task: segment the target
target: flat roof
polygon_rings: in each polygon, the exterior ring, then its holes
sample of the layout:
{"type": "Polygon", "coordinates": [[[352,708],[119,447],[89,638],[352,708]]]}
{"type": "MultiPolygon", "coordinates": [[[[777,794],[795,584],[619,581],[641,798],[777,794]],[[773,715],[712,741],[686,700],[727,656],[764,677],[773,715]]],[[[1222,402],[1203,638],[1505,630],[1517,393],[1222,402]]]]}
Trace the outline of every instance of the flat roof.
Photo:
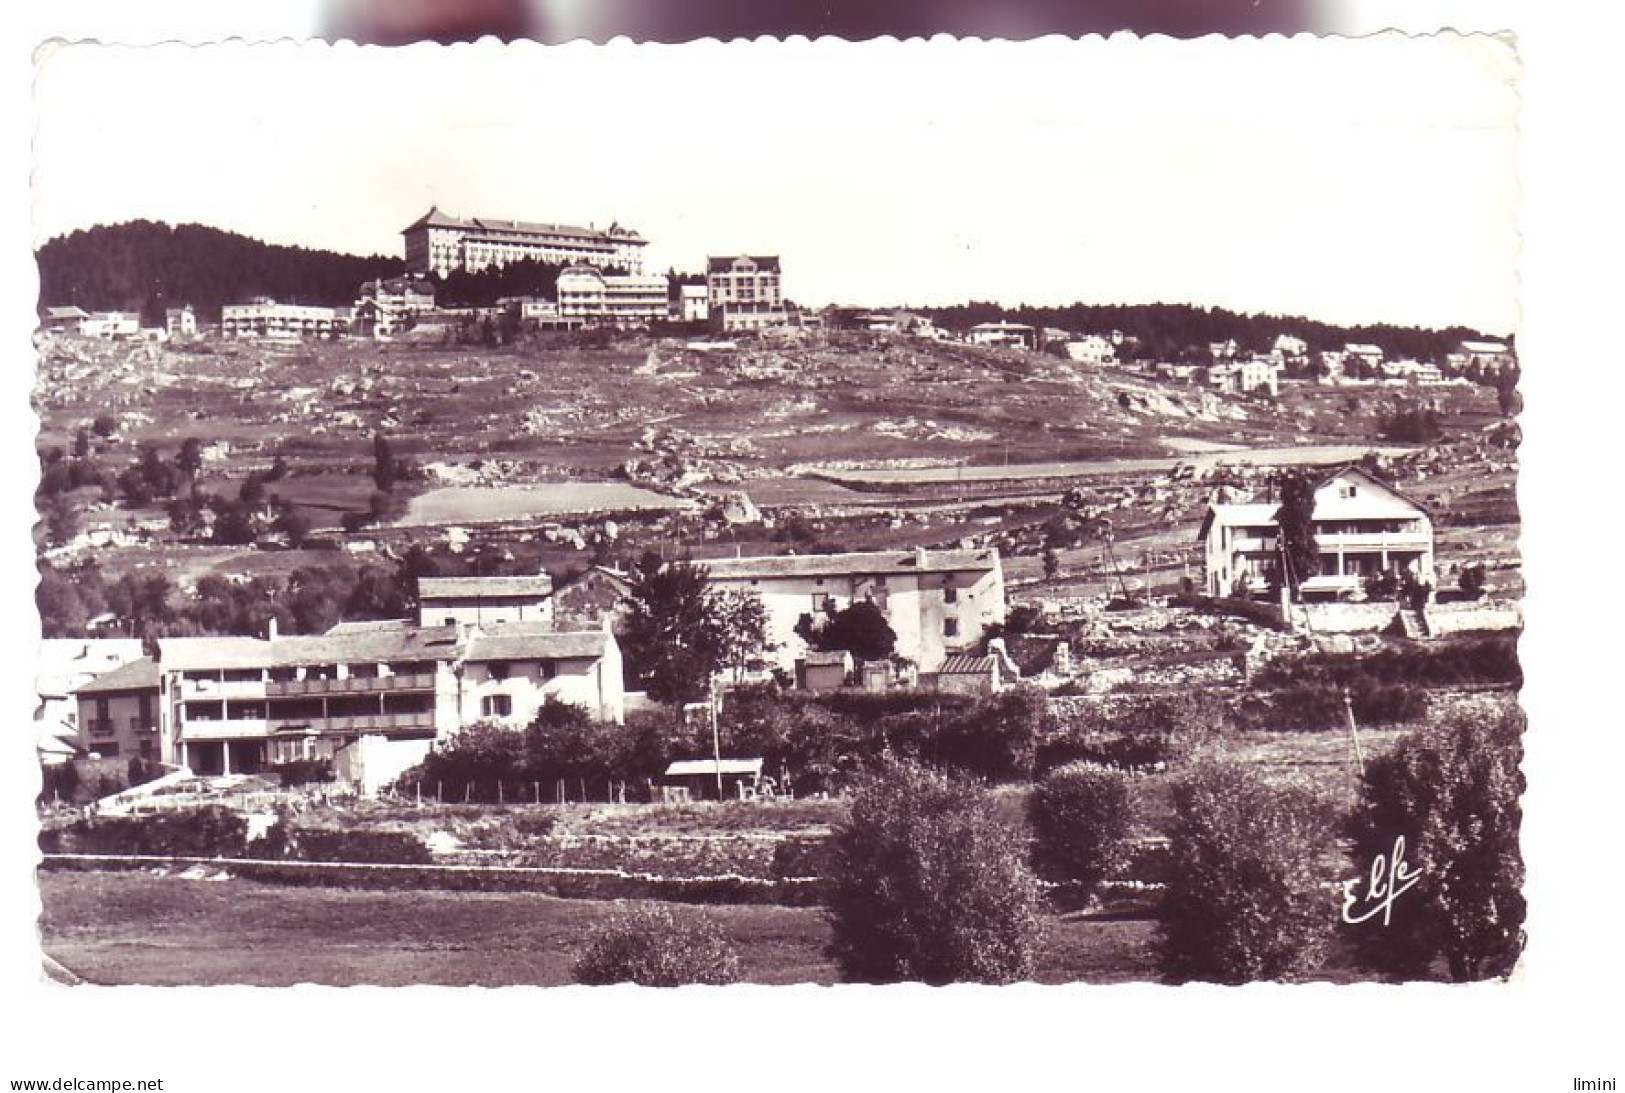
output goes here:
{"type": "Polygon", "coordinates": [[[705,567],[711,580],[728,580],[791,577],[857,576],[888,573],[916,573],[987,572],[1000,566],[997,549],[961,550],[926,551],[922,554],[912,551],[857,552],[835,554],[763,556],[739,558],[695,559],[694,564],[705,567]]]}

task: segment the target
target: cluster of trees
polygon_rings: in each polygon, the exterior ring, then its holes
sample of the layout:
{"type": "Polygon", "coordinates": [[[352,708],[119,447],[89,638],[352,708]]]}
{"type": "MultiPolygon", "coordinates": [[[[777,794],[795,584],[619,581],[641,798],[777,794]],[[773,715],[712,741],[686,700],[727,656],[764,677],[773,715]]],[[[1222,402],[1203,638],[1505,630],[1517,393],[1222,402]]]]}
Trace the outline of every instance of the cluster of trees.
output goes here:
{"type": "Polygon", "coordinates": [[[720,671],[731,671],[737,679],[746,669],[759,666],[767,635],[767,615],[760,598],[742,591],[715,591],[708,587],[705,567],[684,560],[667,562],[650,552],[633,563],[626,615],[617,631],[623,650],[628,678],[657,701],[678,704],[709,699],[711,678],[720,671]]]}
{"type": "Polygon", "coordinates": [[[1379,415],[1378,426],[1384,438],[1401,443],[1427,444],[1438,440],[1442,433],[1439,413],[1430,405],[1398,404],[1379,415]]]}
{"type": "Polygon", "coordinates": [[[821,618],[816,619],[810,614],[803,614],[798,621],[794,631],[813,648],[823,651],[847,651],[858,661],[881,661],[891,657],[896,645],[896,635],[881,609],[870,601],[857,601],[840,610],[832,599],[825,599],[821,618]]]}
{"type": "Polygon", "coordinates": [[[473,271],[456,269],[443,276],[435,274],[430,277],[435,286],[436,304],[446,307],[491,307],[503,298],[530,297],[556,298],[558,276],[565,266],[526,259],[473,271]]]}
{"type": "Polygon", "coordinates": [[[89,621],[105,614],[114,615],[118,632],[139,637],[227,634],[246,635],[263,634],[270,619],[275,618],[282,633],[322,633],[342,619],[402,617],[408,610],[408,588],[415,597],[415,580],[400,566],[393,571],[383,567],[314,566],[297,569],[285,579],[263,578],[235,581],[213,573],[199,579],[194,597],[181,597],[166,574],[126,572],[109,582],[94,562],[87,561],[64,569],[42,564],[36,595],[44,637],[83,637],[89,621]]]}
{"type": "Polygon", "coordinates": [[[321,250],[270,244],[232,232],[194,224],[171,225],[143,220],[75,231],[48,241],[37,251],[41,301],[54,305],[73,303],[88,310],[140,310],[144,324],[162,326],[164,308],[190,303],[203,321],[218,321],[221,305],[264,294],[280,301],[325,305],[351,304],[362,281],[399,274],[400,259],[380,255],[363,257],[321,250]]]}
{"type": "Polygon", "coordinates": [[[1311,353],[1340,349],[1349,342],[1380,345],[1388,356],[1442,363],[1462,340],[1484,338],[1483,334],[1461,326],[1437,330],[1381,324],[1344,327],[1293,316],[1240,314],[1221,308],[1204,308],[1183,304],[1094,305],[1081,303],[1055,307],[1009,307],[989,302],[971,302],[963,305],[921,309],[938,325],[962,331],[984,322],[1004,320],[1085,332],[1122,331],[1130,341],[1118,350],[1121,358],[1207,363],[1209,344],[1234,340],[1242,352],[1270,351],[1277,336],[1284,333],[1303,339],[1311,353]]]}

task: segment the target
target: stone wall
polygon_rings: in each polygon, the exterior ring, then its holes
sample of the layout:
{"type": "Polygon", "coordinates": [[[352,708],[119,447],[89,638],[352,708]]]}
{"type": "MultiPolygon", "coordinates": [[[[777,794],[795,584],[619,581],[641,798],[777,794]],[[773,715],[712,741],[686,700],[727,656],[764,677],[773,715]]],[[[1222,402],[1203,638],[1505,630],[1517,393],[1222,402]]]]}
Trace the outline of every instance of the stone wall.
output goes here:
{"type": "Polygon", "coordinates": [[[1429,605],[1426,614],[1431,633],[1437,635],[1473,631],[1500,631],[1521,629],[1523,624],[1521,609],[1517,604],[1494,602],[1459,602],[1455,603],[1429,605]]]}

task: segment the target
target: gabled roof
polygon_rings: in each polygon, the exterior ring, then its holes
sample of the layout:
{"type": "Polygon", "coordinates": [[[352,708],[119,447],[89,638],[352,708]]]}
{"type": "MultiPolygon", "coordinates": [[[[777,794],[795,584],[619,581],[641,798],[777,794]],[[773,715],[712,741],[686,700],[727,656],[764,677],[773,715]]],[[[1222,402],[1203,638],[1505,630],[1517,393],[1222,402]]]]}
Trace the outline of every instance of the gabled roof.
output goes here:
{"type": "Polygon", "coordinates": [[[65,307],[46,307],[45,312],[47,318],[54,320],[77,320],[91,317],[89,313],[76,306],[67,306],[65,307]]]}
{"type": "MultiPolygon", "coordinates": [[[[1359,477],[1387,495],[1403,503],[1403,507],[1395,506],[1384,497],[1367,495],[1354,498],[1317,502],[1313,519],[1321,521],[1392,518],[1402,518],[1413,515],[1412,509],[1426,516],[1431,514],[1425,505],[1356,464],[1343,464],[1324,469],[1314,483],[1314,491],[1319,491],[1338,478],[1359,477]]],[[[1197,540],[1205,540],[1212,526],[1263,527],[1276,525],[1280,502],[1264,502],[1218,503],[1210,505],[1199,528],[1197,540]]]]}
{"type": "Polygon", "coordinates": [[[603,656],[614,639],[608,631],[555,631],[549,622],[516,621],[481,626],[473,631],[464,659],[473,662],[566,659],[591,659],[603,656]]]}
{"type": "Polygon", "coordinates": [[[1343,351],[1362,356],[1383,356],[1384,352],[1381,347],[1367,343],[1346,343],[1343,351]]]}
{"type": "Polygon", "coordinates": [[[995,549],[972,550],[955,549],[922,552],[901,551],[806,555],[789,555],[734,558],[696,559],[694,564],[706,569],[710,580],[731,580],[782,577],[853,577],[895,573],[918,573],[987,572],[999,567],[998,553],[995,549]]]}
{"type": "Polygon", "coordinates": [[[1481,340],[1463,340],[1460,347],[1465,352],[1477,354],[1502,354],[1511,352],[1511,348],[1503,342],[1481,340]]]}
{"type": "Polygon", "coordinates": [[[556,593],[561,594],[567,590],[586,583],[589,578],[609,584],[623,595],[631,591],[632,581],[627,574],[603,565],[598,564],[590,567],[558,588],[556,593]]]}
{"type": "Polygon", "coordinates": [[[544,597],[552,594],[552,581],[550,576],[544,573],[538,575],[420,578],[418,582],[419,601],[432,599],[534,596],[544,597]]]}
{"type": "Polygon", "coordinates": [[[130,691],[157,690],[159,683],[159,674],[156,662],[151,657],[143,657],[104,674],[75,689],[74,694],[79,695],[112,693],[130,691]]]}
{"type": "Polygon", "coordinates": [[[226,636],[222,637],[186,637],[158,639],[159,654],[158,661],[164,671],[179,671],[270,667],[272,663],[271,643],[264,639],[248,637],[226,636]]]}

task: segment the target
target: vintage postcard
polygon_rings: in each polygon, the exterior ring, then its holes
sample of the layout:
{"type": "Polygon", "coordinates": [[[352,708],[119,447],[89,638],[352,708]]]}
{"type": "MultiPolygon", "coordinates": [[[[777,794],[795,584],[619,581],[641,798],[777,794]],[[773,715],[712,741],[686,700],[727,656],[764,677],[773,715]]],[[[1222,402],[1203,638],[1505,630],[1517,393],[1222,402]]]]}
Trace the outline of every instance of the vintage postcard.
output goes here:
{"type": "Polygon", "coordinates": [[[1519,464],[1518,57],[1506,38],[1446,34],[1361,39],[928,41],[371,49],[320,45],[48,46],[37,55],[33,184],[39,649],[36,703],[42,957],[55,979],[96,985],[1043,984],[1450,983],[1511,977],[1524,947],[1519,464]]]}

